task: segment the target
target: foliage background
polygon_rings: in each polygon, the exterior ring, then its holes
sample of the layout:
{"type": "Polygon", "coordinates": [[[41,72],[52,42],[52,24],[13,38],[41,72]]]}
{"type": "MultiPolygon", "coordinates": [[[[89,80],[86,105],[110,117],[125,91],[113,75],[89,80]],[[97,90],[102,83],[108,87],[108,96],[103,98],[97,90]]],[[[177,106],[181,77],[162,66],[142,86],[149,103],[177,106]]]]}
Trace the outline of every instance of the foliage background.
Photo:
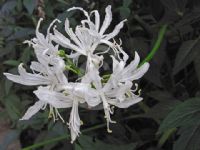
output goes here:
{"type": "MultiPolygon", "coordinates": [[[[0,109],[0,118],[1,122],[7,120],[11,129],[3,138],[0,143],[0,149],[6,150],[8,145],[18,138],[23,148],[49,139],[66,136],[64,140],[45,145],[35,149],[52,150],[62,150],[66,149],[85,150],[109,150],[107,149],[119,150],[200,150],[200,92],[199,88],[200,78],[200,0],[94,0],[0,0],[0,109]],[[11,72],[17,74],[17,67],[20,62],[29,65],[30,61],[34,59],[33,49],[21,43],[25,40],[34,37],[37,20],[41,17],[45,18],[42,24],[41,32],[45,30],[54,17],[64,21],[66,17],[70,18],[72,26],[75,26],[83,16],[79,13],[67,13],[66,10],[73,6],[79,6],[89,11],[95,9],[100,11],[101,16],[104,16],[104,9],[108,4],[112,4],[113,20],[111,28],[122,19],[127,18],[128,21],[118,37],[122,39],[124,48],[130,57],[130,60],[134,58],[134,51],[138,52],[143,60],[146,57],[155,43],[158,35],[158,32],[162,25],[168,24],[168,29],[164,39],[152,61],[150,69],[143,79],[139,81],[140,88],[142,88],[142,94],[144,101],[125,110],[116,109],[112,118],[119,123],[111,125],[113,133],[109,135],[106,131],[105,124],[101,109],[93,111],[82,109],[79,111],[84,124],[81,129],[83,133],[75,144],[71,145],[68,135],[67,125],[63,124],[59,121],[55,123],[48,118],[48,111],[40,112],[28,121],[18,121],[28,107],[34,103],[35,97],[32,93],[33,87],[22,86],[11,82],[5,79],[2,72],[11,72]]],[[[69,116],[69,112],[62,111],[62,113],[67,119],[69,116]]]]}

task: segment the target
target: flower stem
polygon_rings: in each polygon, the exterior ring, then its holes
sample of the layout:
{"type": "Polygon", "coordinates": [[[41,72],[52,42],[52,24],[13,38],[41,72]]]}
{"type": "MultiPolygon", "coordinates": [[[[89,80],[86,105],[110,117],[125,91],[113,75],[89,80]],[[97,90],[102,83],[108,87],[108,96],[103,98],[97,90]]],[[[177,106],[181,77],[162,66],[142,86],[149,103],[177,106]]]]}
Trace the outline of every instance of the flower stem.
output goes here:
{"type": "Polygon", "coordinates": [[[167,30],[167,25],[166,24],[162,26],[158,34],[158,37],[151,51],[147,56],[139,65],[139,67],[145,63],[145,62],[149,62],[153,57],[159,48],[163,40],[165,34],[167,30]]]}

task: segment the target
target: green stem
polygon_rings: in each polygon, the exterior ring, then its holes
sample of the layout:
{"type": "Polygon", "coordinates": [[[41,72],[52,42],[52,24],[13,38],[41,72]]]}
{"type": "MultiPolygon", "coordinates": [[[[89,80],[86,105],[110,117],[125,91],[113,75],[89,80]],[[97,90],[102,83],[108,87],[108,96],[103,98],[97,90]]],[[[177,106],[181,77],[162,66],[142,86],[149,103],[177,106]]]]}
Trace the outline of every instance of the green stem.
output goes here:
{"type": "Polygon", "coordinates": [[[159,140],[158,145],[158,146],[160,149],[171,136],[172,135],[177,131],[177,128],[173,128],[171,129],[170,129],[164,132],[164,133],[159,140]]]}
{"type": "Polygon", "coordinates": [[[145,63],[146,62],[148,62],[152,59],[156,52],[159,48],[163,40],[165,34],[167,30],[167,25],[163,25],[160,30],[158,34],[158,37],[155,44],[154,45],[151,51],[147,56],[139,65],[139,67],[145,63]]]}
{"type": "Polygon", "coordinates": [[[22,149],[23,150],[32,150],[32,149],[40,147],[46,145],[50,144],[54,142],[60,141],[68,138],[70,136],[68,135],[65,135],[51,139],[38,143],[35,144],[22,149]]]}

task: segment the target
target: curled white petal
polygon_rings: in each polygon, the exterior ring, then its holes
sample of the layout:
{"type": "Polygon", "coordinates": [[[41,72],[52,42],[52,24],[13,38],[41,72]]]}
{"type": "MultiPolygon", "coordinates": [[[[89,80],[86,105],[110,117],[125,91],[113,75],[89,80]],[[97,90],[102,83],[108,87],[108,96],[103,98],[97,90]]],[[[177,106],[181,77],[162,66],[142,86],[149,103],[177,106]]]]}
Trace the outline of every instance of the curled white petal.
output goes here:
{"type": "Polygon", "coordinates": [[[43,76],[38,74],[34,74],[28,73],[26,71],[23,67],[21,63],[18,67],[18,71],[20,75],[15,75],[8,73],[4,73],[5,76],[10,80],[14,82],[19,83],[25,85],[33,86],[34,85],[44,85],[49,84],[52,82],[49,79],[43,76]]]}
{"type": "Polygon", "coordinates": [[[103,35],[103,34],[110,24],[112,20],[112,14],[111,9],[111,5],[108,5],[105,10],[106,13],[105,18],[103,22],[103,24],[100,30],[100,34],[103,35]]]}

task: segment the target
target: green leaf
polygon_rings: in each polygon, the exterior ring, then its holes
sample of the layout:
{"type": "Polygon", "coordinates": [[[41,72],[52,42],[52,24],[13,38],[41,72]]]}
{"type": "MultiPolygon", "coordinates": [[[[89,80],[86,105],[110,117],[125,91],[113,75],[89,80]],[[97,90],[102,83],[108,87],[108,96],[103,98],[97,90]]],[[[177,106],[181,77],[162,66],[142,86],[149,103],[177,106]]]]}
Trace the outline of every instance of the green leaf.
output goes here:
{"type": "Polygon", "coordinates": [[[9,80],[6,79],[5,82],[5,94],[8,95],[10,91],[13,84],[13,82],[9,80]]]}
{"type": "Polygon", "coordinates": [[[176,128],[177,127],[190,125],[195,124],[197,120],[200,120],[200,98],[196,97],[194,98],[192,98],[183,103],[179,105],[170,113],[169,114],[163,121],[159,128],[158,134],[159,133],[161,133],[172,128],[176,128]]]}
{"type": "Polygon", "coordinates": [[[19,61],[15,60],[6,60],[8,61],[4,61],[3,64],[13,66],[15,67],[19,65],[21,63],[19,61]]]}
{"type": "Polygon", "coordinates": [[[101,141],[97,139],[96,138],[94,142],[93,139],[94,138],[85,135],[81,135],[79,139],[78,137],[78,140],[83,150],[109,150],[113,149],[114,150],[134,150],[136,148],[136,144],[135,143],[125,144],[127,145],[112,144],[108,144],[101,141]]]}
{"type": "Polygon", "coordinates": [[[131,12],[131,10],[127,7],[120,7],[119,9],[121,18],[124,19],[128,18],[131,12]]]}
{"type": "Polygon", "coordinates": [[[75,150],[83,150],[80,145],[79,145],[75,143],[75,150]]]}
{"type": "Polygon", "coordinates": [[[12,120],[15,121],[19,119],[21,115],[21,103],[19,98],[15,95],[9,95],[9,96],[5,98],[5,104],[6,110],[12,120]]]}
{"type": "Polygon", "coordinates": [[[123,0],[123,5],[124,7],[128,7],[132,2],[132,0],[123,0]]]}
{"type": "Polygon", "coordinates": [[[185,127],[182,127],[179,131],[180,136],[176,142],[174,143],[173,150],[199,150],[200,146],[200,120],[196,120],[196,123],[194,125],[185,127]]]}
{"type": "Polygon", "coordinates": [[[195,69],[196,73],[199,83],[200,83],[200,61],[199,57],[195,57],[197,58],[194,60],[195,69]]]}
{"type": "Polygon", "coordinates": [[[30,61],[31,53],[32,52],[29,47],[28,47],[24,49],[22,54],[20,60],[21,61],[24,63],[26,63],[30,61]]]}
{"type": "Polygon", "coordinates": [[[34,9],[37,5],[37,0],[23,0],[23,4],[27,10],[29,14],[32,14],[34,9]]]}
{"type": "Polygon", "coordinates": [[[19,131],[15,130],[12,130],[8,132],[3,139],[2,141],[1,139],[0,148],[2,150],[7,150],[8,146],[9,145],[15,141],[17,138],[18,140],[19,135],[19,131]]]}
{"type": "Polygon", "coordinates": [[[175,74],[179,72],[180,70],[184,68],[194,60],[198,55],[200,47],[200,36],[198,39],[194,40],[190,40],[183,43],[179,49],[177,55],[176,54],[175,64],[173,70],[173,74],[175,74]]]}
{"type": "Polygon", "coordinates": [[[151,108],[150,111],[149,110],[146,114],[146,116],[160,120],[165,118],[169,112],[173,110],[174,107],[181,103],[180,101],[172,99],[167,99],[169,100],[164,100],[160,102],[151,108]]]}

